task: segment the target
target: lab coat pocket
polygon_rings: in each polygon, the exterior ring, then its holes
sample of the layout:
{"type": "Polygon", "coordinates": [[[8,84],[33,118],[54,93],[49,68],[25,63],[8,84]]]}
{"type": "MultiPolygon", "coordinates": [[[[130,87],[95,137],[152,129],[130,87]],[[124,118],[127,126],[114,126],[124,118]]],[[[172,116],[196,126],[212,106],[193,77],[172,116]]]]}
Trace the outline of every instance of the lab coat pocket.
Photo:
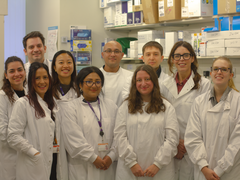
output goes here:
{"type": "Polygon", "coordinates": [[[229,118],[229,134],[231,135],[235,127],[237,122],[237,118],[233,118],[232,116],[229,116],[228,120],[229,118]]]}
{"type": "Polygon", "coordinates": [[[107,138],[105,139],[113,139],[113,127],[114,129],[113,124],[110,118],[103,118],[102,124],[103,123],[102,125],[105,137],[107,138]]]}

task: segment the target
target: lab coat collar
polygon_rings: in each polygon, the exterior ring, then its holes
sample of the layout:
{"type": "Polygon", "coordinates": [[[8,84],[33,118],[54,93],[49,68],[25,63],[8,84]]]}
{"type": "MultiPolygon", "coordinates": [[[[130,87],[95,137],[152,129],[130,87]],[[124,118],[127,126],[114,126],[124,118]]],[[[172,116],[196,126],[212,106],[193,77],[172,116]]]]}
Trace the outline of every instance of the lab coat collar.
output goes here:
{"type": "MultiPolygon", "coordinates": [[[[43,109],[50,112],[50,108],[49,110],[48,105],[36,92],[37,98],[37,99],[39,103],[42,107],[43,109]]],[[[54,113],[56,114],[59,110],[59,109],[55,100],[56,99],[53,99],[55,104],[55,106],[53,110],[54,113]]]]}
{"type": "MultiPolygon", "coordinates": [[[[210,100],[209,103],[209,108],[208,108],[209,110],[207,111],[212,112],[221,112],[223,109],[223,111],[228,110],[230,110],[231,106],[230,102],[232,98],[233,95],[232,94],[233,91],[230,91],[225,101],[221,101],[217,104],[214,106],[213,107],[210,100]]],[[[209,92],[208,97],[208,101],[211,96],[211,93],[209,90],[208,94],[209,92]]]]}
{"type": "Polygon", "coordinates": [[[175,99],[179,98],[184,95],[188,93],[194,86],[195,85],[193,80],[194,76],[195,76],[193,70],[191,74],[191,75],[186,83],[178,95],[177,85],[175,80],[177,73],[174,75],[174,78],[171,78],[170,81],[164,81],[164,83],[163,83],[174,97],[175,99]]]}

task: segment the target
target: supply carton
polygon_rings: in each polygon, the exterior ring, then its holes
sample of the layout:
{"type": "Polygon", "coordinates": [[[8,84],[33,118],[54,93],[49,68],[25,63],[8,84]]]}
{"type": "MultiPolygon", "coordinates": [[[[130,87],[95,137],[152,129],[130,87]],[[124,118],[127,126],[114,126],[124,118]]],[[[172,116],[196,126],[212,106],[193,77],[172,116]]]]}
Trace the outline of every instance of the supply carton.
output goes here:
{"type": "Polygon", "coordinates": [[[225,47],[240,47],[240,39],[226,39],[225,42],[225,47]]]}
{"type": "Polygon", "coordinates": [[[127,6],[128,12],[129,13],[133,12],[133,6],[132,8],[133,4],[132,0],[130,0],[127,2],[127,6]]]}
{"type": "Polygon", "coordinates": [[[134,20],[134,24],[142,24],[143,22],[143,15],[142,11],[136,11],[138,12],[134,12],[134,18],[133,16],[134,20]]]}
{"type": "Polygon", "coordinates": [[[229,56],[239,56],[240,54],[240,47],[232,48],[234,47],[228,47],[230,48],[226,48],[226,55],[229,56]]]}
{"type": "Polygon", "coordinates": [[[146,24],[151,24],[158,23],[158,0],[142,0],[143,10],[144,19],[146,24]]]}
{"type": "Polygon", "coordinates": [[[200,45],[200,56],[207,56],[207,51],[206,53],[207,46],[207,42],[201,42],[200,45]]]}
{"type": "Polygon", "coordinates": [[[73,40],[72,42],[71,40],[71,51],[92,51],[92,41],[77,40],[73,40]]]}
{"type": "Polygon", "coordinates": [[[99,0],[100,4],[99,2],[100,5],[100,8],[106,8],[107,6],[107,0],[99,0]]]}
{"type": "Polygon", "coordinates": [[[163,21],[174,20],[181,19],[181,1],[179,0],[170,0],[172,1],[166,0],[158,0],[159,16],[159,21],[163,21]]]}
{"type": "Polygon", "coordinates": [[[104,27],[110,27],[114,26],[115,22],[115,6],[111,6],[104,9],[104,27]]]}
{"type": "Polygon", "coordinates": [[[207,48],[207,56],[224,56],[225,54],[225,48],[207,48]]]}
{"type": "Polygon", "coordinates": [[[171,50],[173,46],[178,40],[178,33],[176,32],[166,32],[165,35],[165,51],[166,55],[169,55],[171,50]]]}
{"type": "Polygon", "coordinates": [[[236,13],[236,0],[218,0],[218,14],[223,14],[236,13]]]}
{"type": "Polygon", "coordinates": [[[165,51],[165,39],[163,38],[158,38],[154,40],[159,43],[163,48],[163,54],[161,55],[166,56],[165,51]]]}
{"type": "Polygon", "coordinates": [[[134,23],[134,13],[127,13],[127,25],[133,25],[134,23]]]}
{"type": "Polygon", "coordinates": [[[188,7],[189,13],[189,17],[193,17],[206,16],[213,16],[213,1],[207,0],[209,1],[203,0],[188,0],[188,7]]]}
{"type": "Polygon", "coordinates": [[[184,19],[188,18],[189,14],[188,5],[188,0],[181,0],[181,18],[184,19]]]}
{"type": "Polygon", "coordinates": [[[220,39],[216,40],[211,40],[207,42],[208,48],[214,48],[225,47],[225,40],[223,39],[220,39]]]}

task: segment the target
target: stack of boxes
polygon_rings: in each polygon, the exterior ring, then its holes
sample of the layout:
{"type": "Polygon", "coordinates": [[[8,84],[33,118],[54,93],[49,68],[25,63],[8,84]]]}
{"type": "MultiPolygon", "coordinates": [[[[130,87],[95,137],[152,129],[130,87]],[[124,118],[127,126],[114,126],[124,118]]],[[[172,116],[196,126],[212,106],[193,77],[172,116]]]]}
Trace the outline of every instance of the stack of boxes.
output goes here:
{"type": "Polygon", "coordinates": [[[133,58],[138,58],[138,41],[130,41],[130,56],[128,57],[133,58]]]}
{"type": "Polygon", "coordinates": [[[76,64],[91,64],[92,58],[92,43],[91,30],[87,29],[72,29],[70,30],[71,44],[71,50],[76,62],[76,64]]]}

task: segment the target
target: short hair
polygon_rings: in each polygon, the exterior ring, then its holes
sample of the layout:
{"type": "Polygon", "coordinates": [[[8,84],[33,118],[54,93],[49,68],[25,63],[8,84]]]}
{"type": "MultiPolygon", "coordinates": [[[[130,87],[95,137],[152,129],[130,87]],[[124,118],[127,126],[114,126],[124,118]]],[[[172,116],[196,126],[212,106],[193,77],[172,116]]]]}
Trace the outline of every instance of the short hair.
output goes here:
{"type": "Polygon", "coordinates": [[[33,31],[29,33],[23,38],[22,44],[23,42],[24,49],[28,48],[27,47],[27,40],[30,38],[35,38],[39,37],[41,40],[43,45],[45,46],[45,39],[43,35],[38,31],[33,31]]]}
{"type": "Polygon", "coordinates": [[[84,79],[90,74],[94,72],[98,74],[101,80],[102,86],[103,88],[104,82],[104,76],[100,69],[94,66],[89,66],[91,67],[87,67],[80,70],[76,78],[76,82],[77,90],[78,95],[81,95],[82,93],[80,89],[79,84],[81,84],[83,86],[84,79]]]}
{"type": "Polygon", "coordinates": [[[160,49],[158,50],[162,53],[160,54],[163,55],[163,48],[161,44],[155,41],[150,41],[146,43],[142,48],[142,53],[144,56],[145,49],[149,47],[154,47],[158,49],[160,49]]]}

